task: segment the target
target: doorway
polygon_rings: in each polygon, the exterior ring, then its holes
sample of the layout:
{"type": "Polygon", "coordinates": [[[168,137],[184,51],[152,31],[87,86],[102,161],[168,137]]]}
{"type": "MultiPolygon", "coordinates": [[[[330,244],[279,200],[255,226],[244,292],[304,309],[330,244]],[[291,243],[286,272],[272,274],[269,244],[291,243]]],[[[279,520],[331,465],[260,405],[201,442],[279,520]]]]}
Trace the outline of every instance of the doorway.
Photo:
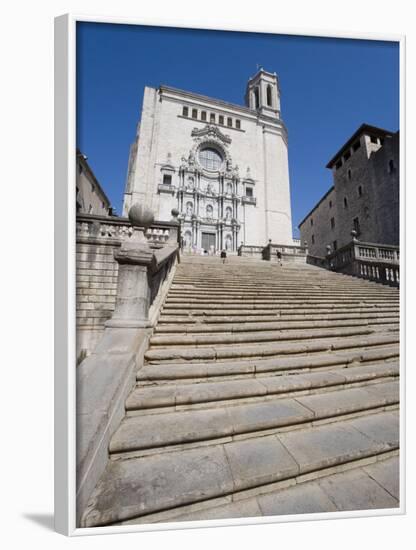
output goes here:
{"type": "Polygon", "coordinates": [[[202,232],[201,237],[201,247],[209,253],[211,252],[215,252],[216,236],[215,234],[211,233],[202,232]]]}

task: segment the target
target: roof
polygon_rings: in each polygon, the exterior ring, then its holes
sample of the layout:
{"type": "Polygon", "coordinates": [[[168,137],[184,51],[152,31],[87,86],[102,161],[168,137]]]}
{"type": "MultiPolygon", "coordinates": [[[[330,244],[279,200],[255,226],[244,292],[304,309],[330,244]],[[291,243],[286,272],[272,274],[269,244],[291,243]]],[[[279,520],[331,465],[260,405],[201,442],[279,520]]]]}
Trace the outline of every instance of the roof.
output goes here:
{"type": "Polygon", "coordinates": [[[328,196],[334,189],[334,186],[332,186],[318,202],[309,212],[302,220],[298,225],[299,228],[308,218],[319,206],[328,196]]]}
{"type": "Polygon", "coordinates": [[[88,162],[87,163],[87,158],[77,147],[76,155],[77,157],[87,169],[94,182],[104,201],[106,201],[109,207],[111,206],[111,202],[110,201],[96,177],[88,162]]]}
{"type": "Polygon", "coordinates": [[[217,104],[222,105],[227,108],[237,109],[244,112],[255,116],[257,114],[256,111],[242,105],[236,104],[219,99],[188,91],[180,89],[165,85],[160,85],[159,90],[163,92],[169,92],[178,93],[186,97],[197,100],[209,102],[213,102],[217,104]]]}
{"type": "Polygon", "coordinates": [[[352,146],[353,142],[354,142],[363,134],[370,134],[375,136],[380,137],[392,136],[394,132],[389,131],[378,127],[373,126],[363,123],[357,130],[348,140],[338,151],[331,159],[326,166],[327,168],[331,168],[343,153],[352,146]]]}

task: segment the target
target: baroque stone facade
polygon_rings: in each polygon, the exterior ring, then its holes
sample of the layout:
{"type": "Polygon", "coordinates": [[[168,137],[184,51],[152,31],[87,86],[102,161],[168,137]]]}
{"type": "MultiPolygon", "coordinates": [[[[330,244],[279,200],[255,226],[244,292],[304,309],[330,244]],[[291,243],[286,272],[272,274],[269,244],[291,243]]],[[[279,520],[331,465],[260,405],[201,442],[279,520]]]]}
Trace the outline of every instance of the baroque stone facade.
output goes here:
{"type": "Polygon", "coordinates": [[[280,116],[280,94],[277,76],[262,69],[247,82],[246,107],[165,86],[156,89],[145,87],[141,119],[135,141],[131,147],[123,210],[125,216],[133,203],[138,202],[150,207],[159,221],[171,220],[171,209],[178,208],[183,242],[187,249],[214,251],[225,249],[235,252],[240,244],[264,246],[270,240],[282,244],[293,244],[292,234],[287,149],[287,132],[280,116]]]}
{"type": "Polygon", "coordinates": [[[302,221],[299,225],[302,243],[307,242],[309,254],[313,256],[324,257],[329,250],[332,252],[351,242],[351,231],[355,229],[358,239],[365,242],[399,246],[399,132],[394,133],[383,129],[363,124],[332,158],[326,167],[333,171],[333,185],[302,221]]]}

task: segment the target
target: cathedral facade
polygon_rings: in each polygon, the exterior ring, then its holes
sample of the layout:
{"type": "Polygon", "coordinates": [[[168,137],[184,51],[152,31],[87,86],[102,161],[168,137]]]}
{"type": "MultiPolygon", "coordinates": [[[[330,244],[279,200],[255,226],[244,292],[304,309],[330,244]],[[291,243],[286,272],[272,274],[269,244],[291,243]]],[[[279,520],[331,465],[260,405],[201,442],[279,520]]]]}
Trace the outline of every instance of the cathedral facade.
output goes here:
{"type": "Polygon", "coordinates": [[[131,146],[123,210],[125,216],[132,204],[138,202],[151,208],[158,221],[170,221],[172,208],[178,210],[184,247],[196,251],[237,250],[239,244],[263,246],[271,239],[274,244],[293,245],[288,165],[287,132],[280,115],[280,92],[277,76],[262,69],[248,81],[244,106],[164,86],[157,89],[145,87],[142,112],[135,142],[131,146]]]}

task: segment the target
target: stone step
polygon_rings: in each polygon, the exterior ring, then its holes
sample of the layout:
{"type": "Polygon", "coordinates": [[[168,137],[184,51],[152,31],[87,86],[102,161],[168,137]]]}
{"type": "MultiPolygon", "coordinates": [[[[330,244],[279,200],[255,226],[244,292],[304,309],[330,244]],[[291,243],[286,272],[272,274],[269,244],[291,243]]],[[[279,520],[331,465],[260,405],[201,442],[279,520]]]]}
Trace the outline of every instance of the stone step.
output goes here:
{"type": "Polygon", "coordinates": [[[356,346],[345,350],[320,353],[320,349],[311,354],[278,357],[270,359],[264,358],[258,358],[247,360],[239,360],[208,362],[196,362],[156,364],[146,364],[137,373],[137,381],[147,381],[201,379],[242,375],[252,375],[266,373],[305,372],[342,366],[349,366],[353,364],[383,361],[398,358],[399,354],[398,338],[396,342],[391,345],[387,346],[382,342],[367,349],[361,348],[360,341],[356,341],[356,346]]]}
{"type": "MultiPolygon", "coordinates": [[[[316,308],[316,310],[327,309],[354,309],[358,307],[367,307],[372,306],[375,308],[380,307],[384,308],[390,305],[383,301],[369,301],[371,300],[359,301],[348,300],[342,301],[302,301],[275,302],[253,303],[242,301],[226,306],[222,303],[209,303],[205,304],[193,303],[183,303],[179,309],[176,304],[164,304],[161,314],[166,315],[170,312],[176,314],[183,314],[184,310],[199,312],[204,311],[207,315],[210,310],[215,312],[216,315],[221,314],[230,314],[233,310],[242,314],[247,311],[267,312],[271,310],[278,311],[316,308]]],[[[395,303],[390,304],[396,308],[395,303]]]]}
{"type": "Polygon", "coordinates": [[[363,316],[341,320],[337,319],[325,320],[306,320],[300,321],[296,320],[276,322],[278,321],[259,322],[210,324],[201,323],[175,324],[159,323],[154,332],[158,336],[171,334],[216,333],[239,333],[268,331],[279,330],[293,330],[300,329],[340,327],[363,326],[383,325],[388,324],[393,325],[399,323],[399,315],[395,317],[389,316],[380,316],[367,318],[363,316]]]}
{"type": "Polygon", "coordinates": [[[329,323],[326,327],[317,325],[308,328],[300,329],[289,329],[286,328],[278,330],[242,332],[227,332],[205,334],[201,333],[186,333],[162,335],[158,335],[151,337],[150,341],[151,349],[186,347],[190,346],[195,347],[218,345],[243,345],[247,343],[254,343],[277,342],[291,340],[309,340],[315,338],[351,336],[361,334],[372,334],[377,330],[383,331],[394,330],[398,330],[398,323],[385,324],[378,327],[373,325],[370,328],[369,323],[364,322],[358,323],[344,324],[333,327],[329,323]]]}
{"type": "Polygon", "coordinates": [[[370,461],[359,461],[360,466],[348,469],[338,468],[339,473],[332,473],[331,469],[322,471],[323,476],[307,482],[300,476],[291,483],[283,483],[261,487],[256,491],[250,491],[251,496],[235,499],[231,496],[222,498],[220,502],[214,500],[202,502],[161,513],[151,514],[143,518],[137,518],[120,523],[123,524],[133,524],[163,522],[178,522],[291,515],[349,511],[391,509],[399,507],[400,490],[399,457],[387,452],[370,461]]]}
{"type": "Polygon", "coordinates": [[[255,345],[236,344],[225,346],[178,347],[162,348],[151,348],[144,354],[147,362],[168,362],[207,360],[214,361],[223,359],[244,358],[256,358],[260,357],[312,353],[318,351],[325,351],[367,347],[374,345],[384,345],[398,342],[399,336],[397,332],[375,334],[369,329],[354,329],[344,330],[339,329],[335,331],[327,332],[326,336],[319,335],[306,339],[304,333],[298,341],[290,337],[280,342],[273,341],[255,345]]]}
{"type": "MultiPolygon", "coordinates": [[[[261,431],[281,428],[344,415],[366,411],[392,405],[397,405],[399,401],[399,383],[395,381],[387,381],[356,388],[342,389],[335,391],[285,398],[275,398],[260,402],[223,405],[219,408],[215,407],[125,417],[110,443],[110,453],[118,453],[193,443],[261,431]]],[[[276,380],[272,380],[267,387],[274,388],[276,380]]]]}
{"type": "Polygon", "coordinates": [[[293,480],[301,475],[308,474],[311,480],[326,468],[340,466],[397,449],[399,444],[399,416],[396,411],[372,414],[353,419],[281,433],[189,449],[185,449],[148,456],[110,461],[91,498],[82,520],[82,527],[106,525],[139,517],[158,512],[237,493],[283,480],[293,480]]]}
{"type": "Polygon", "coordinates": [[[377,363],[365,366],[358,366],[301,374],[286,374],[279,376],[246,376],[242,378],[221,381],[192,383],[161,383],[155,386],[139,386],[131,393],[126,402],[126,411],[133,411],[151,409],[159,407],[171,407],[237,400],[266,396],[294,394],[307,392],[318,389],[329,389],[336,390],[341,389],[347,384],[361,384],[368,381],[383,380],[388,377],[397,377],[399,373],[399,363],[396,361],[388,363],[377,363]]]}
{"type": "Polygon", "coordinates": [[[232,314],[220,315],[211,312],[199,314],[197,313],[185,315],[176,315],[170,312],[162,313],[159,318],[156,332],[160,326],[161,330],[167,324],[194,324],[199,323],[208,328],[208,324],[235,323],[253,323],[285,321],[287,322],[309,320],[332,320],[359,319],[363,318],[370,319],[382,319],[386,317],[400,319],[399,307],[379,308],[361,308],[345,312],[344,307],[337,310],[333,309],[319,310],[318,314],[316,309],[298,310],[294,313],[291,311],[269,311],[267,313],[259,313],[253,309],[249,315],[232,314]]]}

